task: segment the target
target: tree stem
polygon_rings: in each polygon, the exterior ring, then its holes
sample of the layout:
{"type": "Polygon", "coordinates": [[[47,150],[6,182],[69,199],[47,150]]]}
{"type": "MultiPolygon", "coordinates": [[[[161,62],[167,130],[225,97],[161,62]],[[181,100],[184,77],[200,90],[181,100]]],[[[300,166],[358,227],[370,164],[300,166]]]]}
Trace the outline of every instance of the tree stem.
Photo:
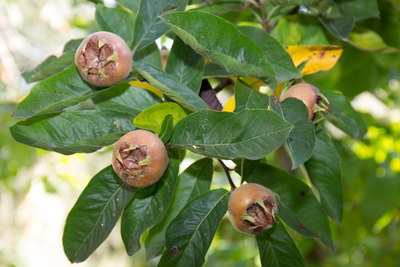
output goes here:
{"type": "Polygon", "coordinates": [[[236,188],[235,184],[233,182],[229,172],[230,171],[228,167],[226,166],[222,160],[218,159],[219,164],[220,163],[224,170],[227,177],[229,183],[231,187],[231,191],[235,190],[236,188]]]}

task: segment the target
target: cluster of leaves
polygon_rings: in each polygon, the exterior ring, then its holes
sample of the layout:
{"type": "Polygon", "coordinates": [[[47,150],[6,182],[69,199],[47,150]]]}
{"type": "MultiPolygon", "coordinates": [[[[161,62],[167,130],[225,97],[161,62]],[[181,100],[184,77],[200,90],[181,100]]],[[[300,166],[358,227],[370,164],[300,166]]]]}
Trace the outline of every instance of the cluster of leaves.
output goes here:
{"type": "MultiPolygon", "coordinates": [[[[268,95],[260,93],[247,79],[255,79],[278,93],[302,75],[332,68],[343,49],[329,44],[336,37],[356,45],[361,38],[350,38],[355,20],[378,16],[375,10],[376,1],[309,1],[216,1],[211,5],[207,2],[180,0],[165,0],[129,1],[121,0],[116,8],[108,8],[98,2],[96,6],[96,20],[100,30],[114,32],[123,38],[134,52],[131,75],[125,81],[106,89],[96,88],[82,80],[74,64],[75,50],[82,40],[72,40],[65,45],[62,57],[50,57],[34,69],[22,75],[29,82],[38,82],[27,97],[17,105],[12,117],[21,120],[10,128],[11,134],[19,143],[67,155],[75,153],[90,153],[112,144],[126,133],[139,128],[150,130],[158,134],[170,151],[169,168],[158,183],[148,188],[138,189],[128,186],[108,166],[91,179],[68,216],[63,237],[64,251],[71,262],[85,261],[107,237],[121,216],[121,235],[128,254],[132,255],[140,249],[140,238],[145,230],[150,229],[145,244],[147,260],[162,255],[158,266],[201,266],[218,227],[227,210],[229,191],[222,189],[210,190],[213,173],[213,159],[233,160],[243,181],[262,184],[280,196],[279,224],[257,238],[263,266],[305,266],[305,261],[287,231],[285,225],[304,236],[321,240],[326,246],[333,248],[328,216],[340,225],[342,220],[343,204],[340,159],[331,140],[323,127],[308,120],[308,110],[300,100],[288,99],[276,105],[268,95]],[[223,112],[209,108],[215,108],[215,98],[207,99],[201,95],[215,77],[235,77],[233,112],[223,112]],[[283,145],[290,156],[293,169],[300,167],[312,187],[290,174],[265,163],[264,158],[283,145]],[[165,68],[155,40],[165,34],[174,40],[165,68]],[[205,156],[179,175],[179,166],[184,156],[182,149],[205,156]],[[89,99],[94,103],[94,109],[74,111],[68,108],[89,99]],[[250,26],[236,26],[238,11],[241,16],[247,16],[250,26]],[[293,21],[302,21],[303,28],[293,31],[293,21]],[[333,34],[329,38],[324,27],[333,34]]],[[[347,99],[340,93],[321,90],[331,103],[330,112],[323,116],[351,137],[357,138],[365,134],[365,126],[361,117],[351,107],[347,99]]]]}

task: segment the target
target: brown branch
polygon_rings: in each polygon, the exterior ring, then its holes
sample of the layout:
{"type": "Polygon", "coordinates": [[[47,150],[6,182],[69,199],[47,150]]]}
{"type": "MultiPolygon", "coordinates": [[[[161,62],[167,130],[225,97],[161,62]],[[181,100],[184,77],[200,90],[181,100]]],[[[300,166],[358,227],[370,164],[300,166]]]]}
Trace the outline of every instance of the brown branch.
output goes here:
{"type": "Polygon", "coordinates": [[[220,163],[224,170],[228,180],[231,187],[231,191],[234,191],[236,188],[235,184],[233,182],[229,172],[231,170],[222,162],[223,161],[218,159],[219,164],[220,163]]]}

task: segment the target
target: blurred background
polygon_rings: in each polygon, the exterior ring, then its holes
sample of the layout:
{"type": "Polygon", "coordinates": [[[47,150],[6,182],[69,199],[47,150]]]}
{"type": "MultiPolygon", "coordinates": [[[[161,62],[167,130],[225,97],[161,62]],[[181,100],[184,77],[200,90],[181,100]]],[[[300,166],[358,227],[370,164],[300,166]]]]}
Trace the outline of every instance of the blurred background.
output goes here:
{"type": "MultiPolygon", "coordinates": [[[[10,119],[17,102],[28,94],[33,84],[26,84],[20,74],[32,68],[51,55],[60,56],[65,43],[71,39],[83,38],[89,33],[98,30],[94,18],[95,4],[81,0],[1,0],[0,5],[0,229],[0,266],[70,266],[62,247],[62,236],[64,224],[69,211],[92,176],[110,164],[110,148],[105,148],[95,153],[66,156],[29,147],[14,142],[7,128],[18,121],[10,119]]],[[[336,66],[330,71],[307,76],[305,80],[324,89],[340,91],[352,100],[353,108],[361,112],[368,126],[368,132],[362,139],[354,140],[325,122],[327,128],[341,157],[344,188],[344,219],[341,227],[330,221],[336,250],[332,252],[316,240],[304,238],[295,233],[291,232],[309,266],[400,266],[400,60],[400,52],[387,54],[379,52],[361,50],[346,43],[338,43],[346,47],[336,66]]],[[[208,253],[205,266],[261,266],[255,238],[237,232],[225,217],[208,253]]],[[[158,258],[146,263],[143,249],[131,257],[127,257],[117,226],[108,238],[87,261],[77,266],[156,266],[158,258]]],[[[357,24],[373,29],[389,47],[400,48],[400,1],[382,1],[378,3],[382,19],[368,19],[357,24]]],[[[226,178],[216,163],[213,187],[227,187],[226,178]]],[[[196,155],[190,155],[182,165],[182,170],[196,159],[196,155]]],[[[228,8],[224,17],[230,18],[236,12],[228,8]]],[[[269,158],[269,162],[280,165],[273,153],[269,158]]],[[[116,5],[113,0],[103,2],[109,6],[116,5]]],[[[236,175],[235,182],[239,183],[240,179],[236,175]]]]}

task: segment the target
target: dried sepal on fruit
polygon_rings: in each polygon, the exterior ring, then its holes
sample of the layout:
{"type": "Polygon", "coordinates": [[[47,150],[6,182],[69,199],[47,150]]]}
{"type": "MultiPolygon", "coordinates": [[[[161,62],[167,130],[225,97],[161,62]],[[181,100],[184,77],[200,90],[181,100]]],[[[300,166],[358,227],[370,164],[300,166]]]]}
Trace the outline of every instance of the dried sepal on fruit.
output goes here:
{"type": "Polygon", "coordinates": [[[321,93],[319,89],[312,85],[307,83],[299,83],[292,86],[283,94],[279,100],[280,103],[287,98],[291,97],[296,98],[302,101],[307,107],[309,111],[309,120],[312,121],[315,119],[315,113],[319,111],[327,111],[329,103],[325,97],[321,93]]]}
{"type": "Polygon", "coordinates": [[[145,187],[156,183],[164,173],[168,164],[168,156],[167,151],[162,141],[155,135],[149,131],[141,130],[136,130],[126,134],[118,140],[114,147],[113,152],[112,165],[114,170],[121,179],[133,187],[145,187]]]}
{"type": "Polygon", "coordinates": [[[234,190],[231,194],[228,205],[228,213],[230,220],[237,230],[241,232],[253,235],[257,235],[272,227],[276,220],[277,213],[278,209],[276,199],[272,191],[262,185],[251,183],[244,184],[234,190]]]}
{"type": "Polygon", "coordinates": [[[114,33],[106,32],[95,32],[84,39],[78,48],[75,55],[75,63],[82,77],[91,84],[100,87],[109,87],[114,85],[127,78],[131,70],[132,58],[132,54],[129,48],[123,39],[114,33]]]}

